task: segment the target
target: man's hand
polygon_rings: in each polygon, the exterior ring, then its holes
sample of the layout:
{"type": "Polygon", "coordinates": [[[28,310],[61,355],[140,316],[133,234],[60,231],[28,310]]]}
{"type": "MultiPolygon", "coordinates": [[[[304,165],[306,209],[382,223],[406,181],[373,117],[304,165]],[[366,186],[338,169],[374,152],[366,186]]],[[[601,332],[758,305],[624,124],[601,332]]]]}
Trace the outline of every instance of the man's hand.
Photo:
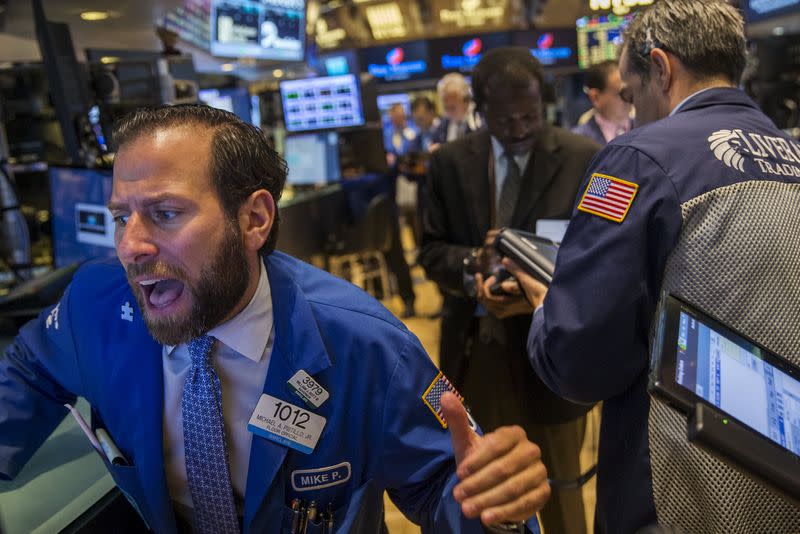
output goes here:
{"type": "Polygon", "coordinates": [[[502,262],[507,271],[511,273],[517,281],[519,286],[524,292],[529,302],[535,308],[541,306],[547,292],[547,287],[524,271],[512,260],[508,258],[504,258],[502,262]]]}
{"type": "Polygon", "coordinates": [[[478,301],[486,308],[488,312],[497,317],[503,319],[517,315],[530,314],[534,309],[526,299],[519,286],[515,280],[506,280],[500,285],[505,294],[495,295],[489,290],[496,280],[493,275],[484,281],[482,275],[477,274],[475,278],[476,284],[476,296],[478,301]]]}
{"type": "Polygon", "coordinates": [[[479,518],[486,526],[504,522],[514,522],[527,520],[543,507],[550,495],[546,469],[541,460],[541,452],[538,446],[528,440],[523,429],[517,426],[503,427],[481,437],[470,428],[465,407],[453,393],[445,393],[441,400],[444,417],[450,430],[457,466],[457,475],[460,481],[453,490],[454,497],[461,505],[464,516],[470,518],[479,518]]]}

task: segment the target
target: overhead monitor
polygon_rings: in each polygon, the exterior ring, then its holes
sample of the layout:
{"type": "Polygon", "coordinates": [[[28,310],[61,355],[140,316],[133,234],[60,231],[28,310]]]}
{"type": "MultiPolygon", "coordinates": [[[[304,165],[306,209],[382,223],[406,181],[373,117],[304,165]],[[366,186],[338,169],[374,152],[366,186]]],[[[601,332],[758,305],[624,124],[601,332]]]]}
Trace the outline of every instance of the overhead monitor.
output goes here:
{"type": "Polygon", "coordinates": [[[112,191],[112,170],[58,167],[52,165],[49,169],[52,232],[54,263],[57,268],[94,258],[115,257],[114,231],[114,221],[106,206],[112,191]]]}
{"type": "Polygon", "coordinates": [[[288,166],[287,183],[293,185],[301,185],[322,184],[341,180],[341,172],[339,158],[339,146],[338,135],[335,131],[287,136],[284,142],[284,157],[288,166]]]}
{"type": "Polygon", "coordinates": [[[341,50],[336,52],[330,53],[320,54],[318,58],[318,68],[320,73],[329,76],[334,76],[346,74],[357,74],[359,71],[359,62],[355,50],[341,50]]]}
{"type": "Polygon", "coordinates": [[[292,132],[341,128],[364,125],[364,118],[358,80],[354,74],[304,79],[280,82],[280,87],[286,130],[292,132]]]}
{"type": "Polygon", "coordinates": [[[361,63],[371,75],[380,80],[386,82],[405,81],[415,79],[422,79],[430,77],[429,68],[429,61],[427,43],[423,40],[414,42],[405,43],[395,46],[382,46],[363,49],[361,63]]]}
{"type": "Polygon", "coordinates": [[[753,23],[777,17],[798,13],[800,13],[800,0],[745,0],[740,3],[744,10],[745,18],[748,23],[753,23]]]}
{"type": "Polygon", "coordinates": [[[210,15],[210,48],[212,55],[223,57],[250,58],[267,60],[298,61],[303,60],[305,47],[305,0],[212,0],[210,15]]]}
{"type": "MultiPolygon", "coordinates": [[[[200,101],[211,107],[224,110],[235,114],[245,122],[252,123],[252,101],[247,89],[243,87],[235,87],[233,88],[207,89],[200,90],[198,94],[200,101]]],[[[260,122],[255,126],[260,126],[260,122]]]]}
{"type": "Polygon", "coordinates": [[[578,59],[579,68],[584,69],[603,61],[617,59],[618,50],[622,43],[622,33],[624,29],[633,19],[633,15],[619,16],[611,14],[603,16],[583,17],[576,21],[578,59]]]}
{"type": "Polygon", "coordinates": [[[512,44],[528,48],[533,56],[537,58],[544,67],[573,67],[578,64],[577,35],[575,29],[568,28],[564,29],[554,29],[542,31],[528,31],[512,32],[512,44]]]}
{"type": "Polygon", "coordinates": [[[429,49],[431,60],[439,70],[441,74],[452,72],[468,73],[472,71],[484,53],[490,49],[510,44],[509,34],[505,32],[466,36],[462,37],[431,40],[429,44],[429,49]]]}

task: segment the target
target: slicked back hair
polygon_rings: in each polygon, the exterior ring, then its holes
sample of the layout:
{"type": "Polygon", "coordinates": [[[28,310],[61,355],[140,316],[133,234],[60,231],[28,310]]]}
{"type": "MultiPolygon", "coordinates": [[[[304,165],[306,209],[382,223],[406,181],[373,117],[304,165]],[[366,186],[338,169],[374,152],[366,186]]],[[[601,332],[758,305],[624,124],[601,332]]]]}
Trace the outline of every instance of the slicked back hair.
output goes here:
{"type": "Polygon", "coordinates": [[[542,65],[530,52],[526,47],[499,47],[488,51],[483,55],[473,71],[472,79],[473,95],[478,110],[484,112],[490,86],[495,83],[499,83],[521,89],[528,87],[532,78],[537,80],[541,91],[544,91],[544,77],[542,65]]]}
{"type": "MultiPolygon", "coordinates": [[[[178,127],[197,127],[211,130],[212,136],[209,174],[225,213],[231,221],[236,221],[241,204],[254,192],[261,189],[267,190],[273,198],[276,206],[281,196],[287,175],[287,164],[271,146],[261,130],[243,121],[233,113],[197,104],[140,108],[123,117],[115,124],[112,136],[117,151],[145,136],[153,135],[158,131],[178,127]]],[[[268,239],[259,251],[263,254],[269,254],[274,249],[278,235],[279,217],[277,211],[268,239]]]]}
{"type": "Polygon", "coordinates": [[[639,13],[624,32],[622,54],[626,54],[631,71],[641,77],[644,82],[648,81],[651,63],[649,54],[652,49],[659,48],[675,55],[688,70],[699,80],[722,76],[734,84],[739,83],[746,61],[746,43],[742,18],[739,12],[723,0],[661,0],[639,13]]]}

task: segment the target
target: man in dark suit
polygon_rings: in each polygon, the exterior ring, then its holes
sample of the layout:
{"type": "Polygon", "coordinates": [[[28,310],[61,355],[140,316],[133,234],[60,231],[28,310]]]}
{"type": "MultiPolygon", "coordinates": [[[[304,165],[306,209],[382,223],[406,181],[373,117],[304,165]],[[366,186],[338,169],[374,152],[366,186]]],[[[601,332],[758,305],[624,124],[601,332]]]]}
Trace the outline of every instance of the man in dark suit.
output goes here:
{"type": "MultiPolygon", "coordinates": [[[[569,219],[584,172],[600,145],[543,122],[541,91],[543,80],[542,66],[525,48],[495,48],[483,57],[473,73],[473,92],[478,108],[486,120],[487,128],[441,147],[432,157],[420,263],[444,293],[441,345],[441,368],[460,389],[480,426],[491,429],[510,422],[521,424],[541,447],[551,478],[572,480],[580,475],[579,457],[588,406],[576,405],[556,397],[531,370],[527,360],[525,343],[533,309],[521,294],[515,282],[505,282],[506,296],[485,295],[469,296],[465,289],[464,260],[485,253],[498,228],[508,226],[533,232],[538,219],[569,219]]],[[[585,520],[580,490],[554,490],[552,499],[541,514],[548,532],[585,533],[585,520]]]]}

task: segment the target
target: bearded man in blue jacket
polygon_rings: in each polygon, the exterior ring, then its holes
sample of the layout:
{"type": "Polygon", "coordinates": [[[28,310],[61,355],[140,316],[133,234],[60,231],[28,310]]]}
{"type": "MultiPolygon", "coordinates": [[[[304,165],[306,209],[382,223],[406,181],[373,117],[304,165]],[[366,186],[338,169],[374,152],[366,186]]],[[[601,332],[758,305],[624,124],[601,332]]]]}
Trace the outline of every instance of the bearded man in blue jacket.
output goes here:
{"type": "Polygon", "coordinates": [[[87,263],[80,269],[59,303],[25,326],[0,361],[0,477],[14,477],[67,413],[63,406],[82,396],[92,405],[92,428],[117,446],[120,461],[107,464],[116,482],[154,532],[291,532],[301,501],[307,508],[307,532],[381,532],[384,489],[404,513],[427,532],[481,532],[488,529],[539,529],[535,519],[521,524],[541,507],[550,492],[538,449],[519,428],[507,427],[482,437],[470,428],[467,414],[448,382],[429,360],[418,340],[379,304],[349,284],[274,250],[278,227],[278,204],[287,168],[260,131],[228,113],[203,106],[178,106],[139,110],[121,121],[113,132],[117,150],[110,207],[115,223],[117,260],[87,263]],[[310,513],[312,500],[320,513],[310,513]]]}

